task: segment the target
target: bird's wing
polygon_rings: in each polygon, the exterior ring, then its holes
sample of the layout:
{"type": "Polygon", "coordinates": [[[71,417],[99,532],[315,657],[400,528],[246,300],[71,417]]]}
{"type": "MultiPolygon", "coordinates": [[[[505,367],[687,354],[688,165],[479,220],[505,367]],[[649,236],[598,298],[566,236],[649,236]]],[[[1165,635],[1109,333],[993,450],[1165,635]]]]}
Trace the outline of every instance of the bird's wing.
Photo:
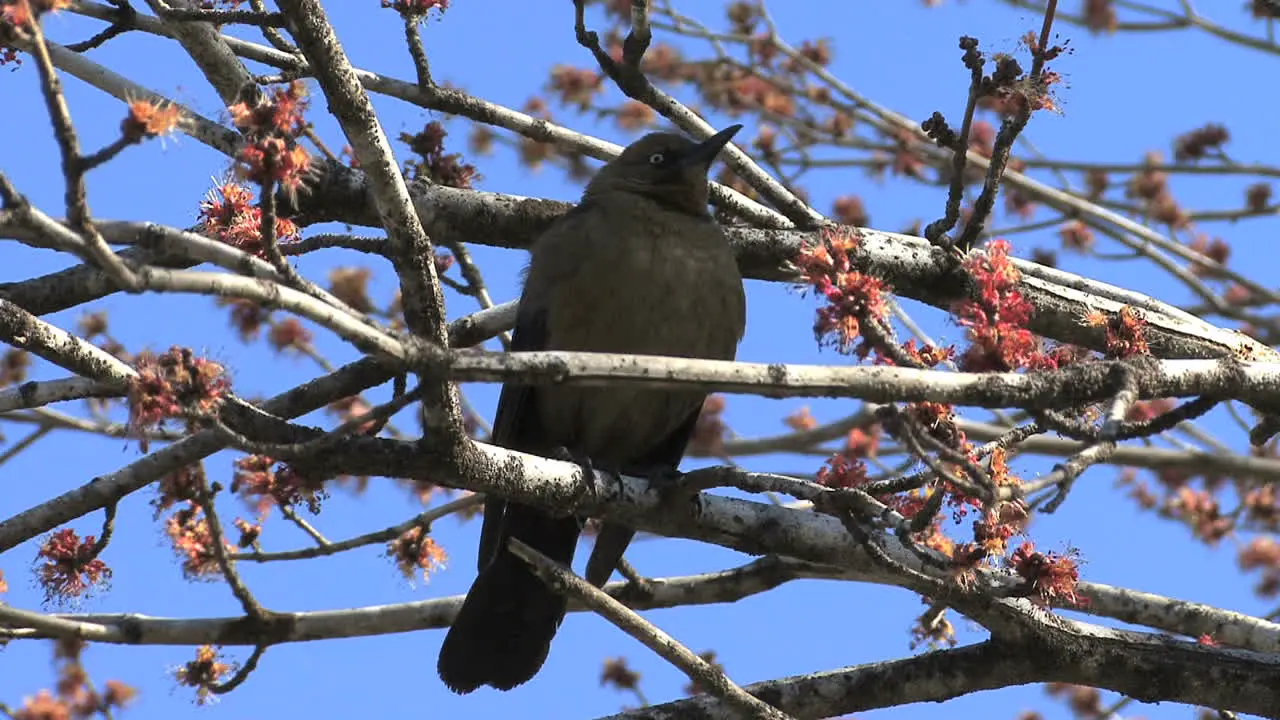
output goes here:
{"type": "MultiPolygon", "coordinates": [[[[582,224],[593,204],[585,200],[569,210],[549,227],[535,243],[534,253],[518,309],[510,351],[535,351],[548,349],[549,341],[547,295],[552,287],[566,275],[571,275],[576,269],[575,259],[581,256],[572,246],[585,238],[585,229],[582,224]],[[539,250],[553,250],[556,263],[538,263],[539,250]]],[[[536,388],[526,384],[508,382],[503,384],[495,416],[491,441],[495,445],[523,452],[538,453],[548,451],[540,437],[538,419],[534,407],[536,388]]],[[[495,556],[510,523],[507,501],[493,496],[486,498],[479,550],[478,569],[482,570],[495,556]]]]}
{"type": "MultiPolygon", "coordinates": [[[[502,447],[525,451],[536,442],[535,414],[532,407],[535,388],[531,385],[508,382],[502,387],[493,426],[491,442],[502,447]]],[[[545,309],[527,297],[521,300],[510,347],[511,351],[532,351],[545,349],[547,341],[547,325],[545,309]]],[[[479,548],[478,569],[482,570],[494,558],[505,521],[507,502],[495,496],[487,496],[486,500],[479,548]]]]}
{"type": "Polygon", "coordinates": [[[678,467],[693,434],[701,411],[701,404],[669,435],[647,452],[642,460],[635,465],[633,472],[644,474],[659,469],[667,469],[674,470],[678,467]]]}
{"type": "MultiPolygon", "coordinates": [[[[598,587],[603,586],[615,570],[636,532],[633,528],[615,523],[602,523],[587,563],[584,576],[589,582],[598,587]]],[[[701,410],[701,404],[676,429],[648,452],[641,461],[623,469],[624,473],[642,476],[659,471],[677,469],[695,429],[701,410]]]]}

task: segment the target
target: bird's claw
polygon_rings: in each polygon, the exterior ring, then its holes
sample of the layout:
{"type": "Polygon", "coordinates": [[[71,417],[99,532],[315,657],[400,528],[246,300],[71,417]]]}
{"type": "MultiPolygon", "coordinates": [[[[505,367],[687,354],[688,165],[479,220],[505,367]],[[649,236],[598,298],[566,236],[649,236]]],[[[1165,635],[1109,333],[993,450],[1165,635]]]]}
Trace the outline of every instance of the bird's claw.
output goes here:
{"type": "Polygon", "coordinates": [[[559,446],[550,453],[550,458],[561,461],[573,463],[579,465],[589,472],[594,472],[594,465],[590,457],[584,454],[577,453],[564,446],[559,446]]]}
{"type": "Polygon", "coordinates": [[[669,467],[659,467],[650,471],[646,476],[650,489],[655,490],[663,501],[668,503],[679,500],[691,494],[696,494],[698,488],[688,488],[686,481],[686,474],[669,467]]]}
{"type": "Polygon", "coordinates": [[[596,466],[590,457],[582,453],[577,453],[563,446],[559,446],[548,455],[552,459],[576,464],[583,470],[582,485],[586,493],[595,494],[597,486],[593,478],[597,471],[611,475],[617,482],[621,484],[621,476],[619,472],[611,468],[596,466]]]}
{"type": "Polygon", "coordinates": [[[660,467],[649,472],[646,477],[651,487],[661,492],[677,489],[682,485],[682,481],[685,475],[676,469],[667,467],[660,467]]]}

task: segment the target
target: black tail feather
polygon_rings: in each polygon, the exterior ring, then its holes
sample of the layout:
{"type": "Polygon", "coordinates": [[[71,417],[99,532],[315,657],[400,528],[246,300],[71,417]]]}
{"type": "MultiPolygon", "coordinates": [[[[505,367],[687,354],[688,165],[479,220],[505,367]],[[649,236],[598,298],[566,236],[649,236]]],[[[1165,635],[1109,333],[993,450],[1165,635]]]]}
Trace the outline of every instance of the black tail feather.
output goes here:
{"type": "Polygon", "coordinates": [[[512,503],[508,505],[503,531],[493,557],[474,582],[443,643],[438,662],[438,675],[451,690],[460,694],[470,693],[483,685],[509,690],[531,679],[545,662],[553,638],[566,613],[567,599],[544,584],[525,563],[506,548],[506,538],[516,537],[550,558],[565,564],[571,564],[580,528],[576,517],[554,518],[532,508],[512,503]]]}
{"type": "Polygon", "coordinates": [[[614,523],[603,523],[597,537],[586,567],[585,574],[586,580],[596,587],[602,587],[609,579],[617,568],[628,546],[636,533],[634,529],[614,523]]]}

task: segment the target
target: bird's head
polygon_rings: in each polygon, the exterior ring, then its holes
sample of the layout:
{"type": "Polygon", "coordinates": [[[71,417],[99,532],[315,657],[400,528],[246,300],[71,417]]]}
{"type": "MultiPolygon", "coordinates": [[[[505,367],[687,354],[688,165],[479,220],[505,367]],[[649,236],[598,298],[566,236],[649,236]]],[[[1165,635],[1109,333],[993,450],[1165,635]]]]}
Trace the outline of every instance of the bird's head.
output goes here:
{"type": "Polygon", "coordinates": [[[708,198],[707,178],[709,168],[721,150],[743,126],[735,124],[698,143],[677,133],[659,132],[646,135],[624,149],[620,155],[602,167],[588,185],[584,197],[588,198],[610,192],[629,192],[647,197],[665,206],[698,215],[705,215],[708,198]]]}

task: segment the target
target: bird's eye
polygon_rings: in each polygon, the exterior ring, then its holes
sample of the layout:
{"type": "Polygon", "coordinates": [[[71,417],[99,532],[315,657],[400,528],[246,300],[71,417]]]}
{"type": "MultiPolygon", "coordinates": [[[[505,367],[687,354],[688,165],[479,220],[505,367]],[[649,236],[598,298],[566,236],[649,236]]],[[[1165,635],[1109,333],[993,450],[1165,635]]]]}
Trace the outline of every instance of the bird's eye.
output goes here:
{"type": "Polygon", "coordinates": [[[654,153],[649,156],[648,160],[650,164],[655,166],[663,164],[665,161],[665,155],[662,153],[654,153]]]}

